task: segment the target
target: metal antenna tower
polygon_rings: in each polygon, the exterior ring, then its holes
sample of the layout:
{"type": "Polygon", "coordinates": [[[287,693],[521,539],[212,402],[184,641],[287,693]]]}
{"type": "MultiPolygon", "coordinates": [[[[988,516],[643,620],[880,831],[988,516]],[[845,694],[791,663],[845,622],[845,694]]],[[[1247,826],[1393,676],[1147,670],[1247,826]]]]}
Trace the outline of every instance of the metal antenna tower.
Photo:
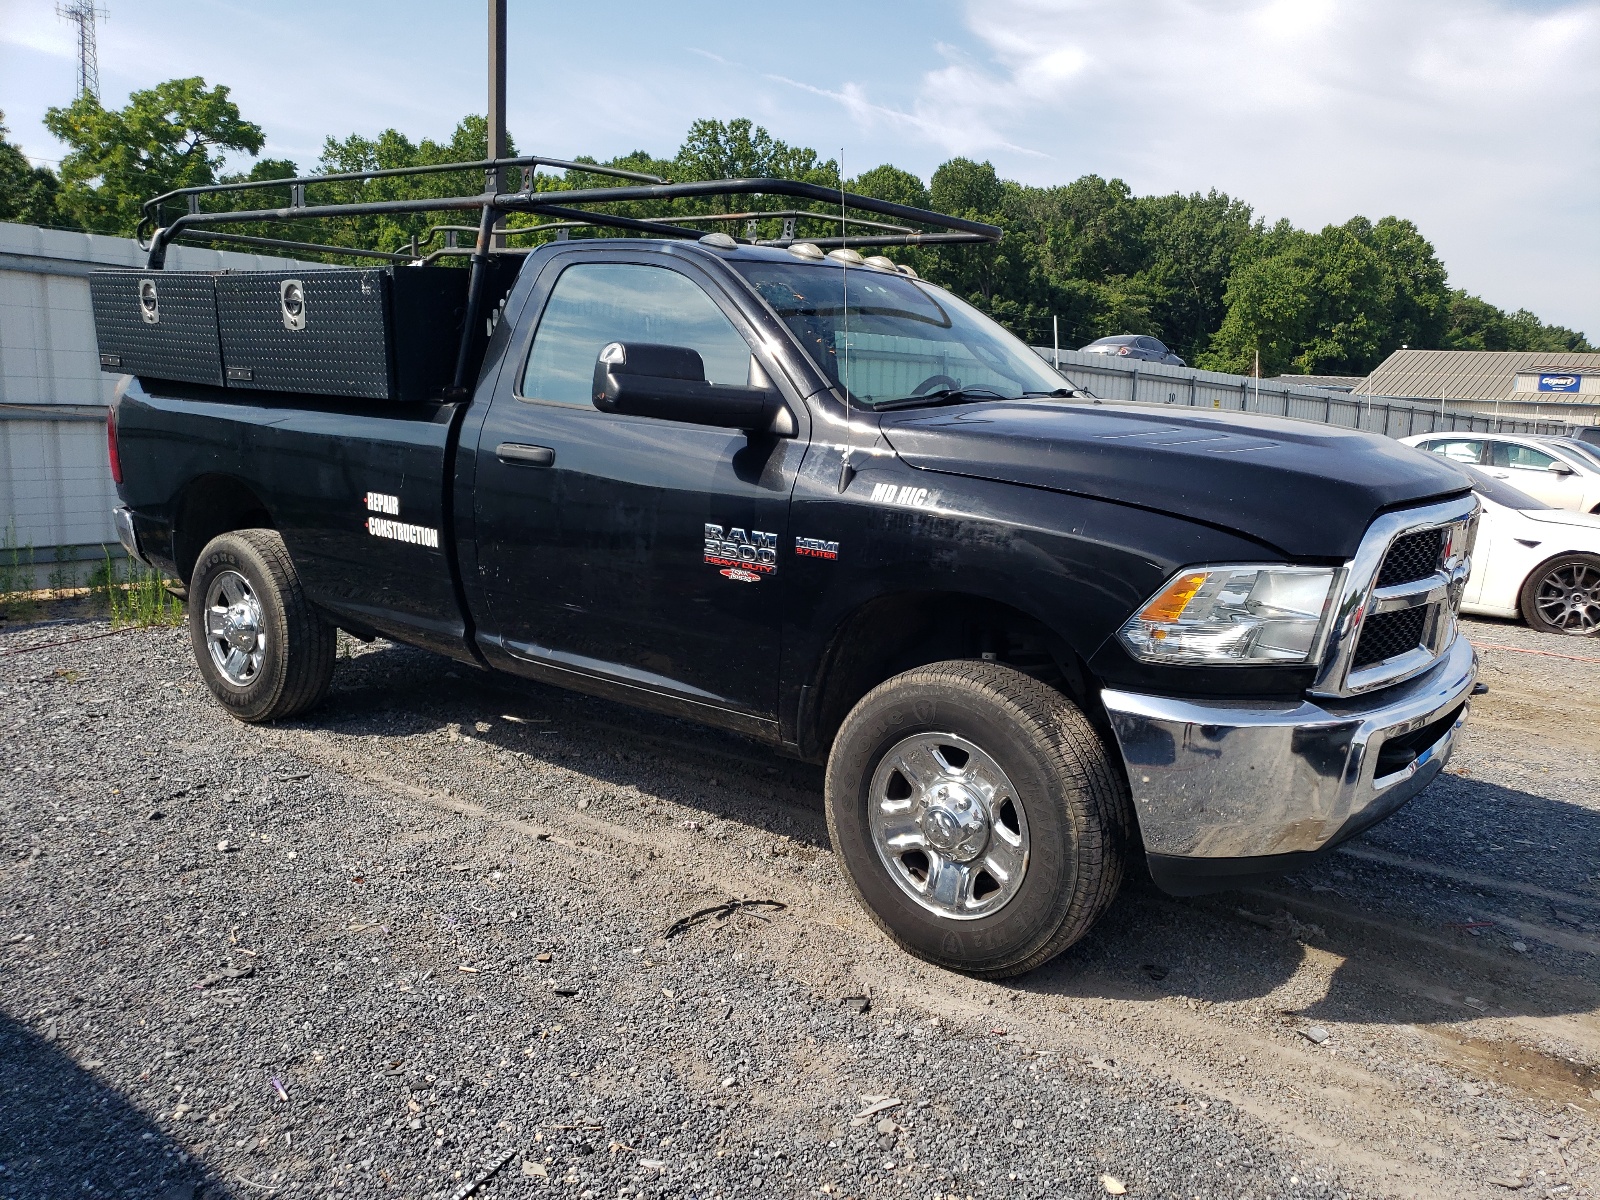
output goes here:
{"type": "Polygon", "coordinates": [[[78,26],[78,95],[88,94],[98,100],[99,96],[96,26],[97,21],[108,17],[108,11],[95,5],[94,0],[66,0],[57,3],[56,10],[58,16],[73,22],[78,26]]]}

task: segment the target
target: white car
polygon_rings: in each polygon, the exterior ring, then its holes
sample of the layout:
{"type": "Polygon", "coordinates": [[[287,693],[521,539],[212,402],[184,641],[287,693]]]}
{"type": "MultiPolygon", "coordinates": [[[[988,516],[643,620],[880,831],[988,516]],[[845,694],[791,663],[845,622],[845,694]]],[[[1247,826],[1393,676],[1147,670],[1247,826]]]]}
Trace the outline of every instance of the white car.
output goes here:
{"type": "Polygon", "coordinates": [[[1600,515],[1552,508],[1506,484],[1481,467],[1464,465],[1483,506],[1462,608],[1464,612],[1520,619],[1537,631],[1588,637],[1600,632],[1600,515]]]}
{"type": "Polygon", "coordinates": [[[1527,435],[1489,434],[1455,432],[1416,435],[1401,439],[1402,443],[1440,455],[1460,464],[1477,466],[1496,479],[1552,507],[1583,513],[1600,512],[1600,466],[1585,452],[1562,445],[1559,440],[1527,435]]]}

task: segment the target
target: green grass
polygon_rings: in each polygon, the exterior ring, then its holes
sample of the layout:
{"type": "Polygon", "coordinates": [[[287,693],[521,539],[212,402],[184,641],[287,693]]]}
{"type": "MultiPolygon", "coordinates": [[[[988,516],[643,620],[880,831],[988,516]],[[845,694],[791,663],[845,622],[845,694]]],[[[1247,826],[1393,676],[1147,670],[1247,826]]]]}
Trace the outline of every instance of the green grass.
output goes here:
{"type": "Polygon", "coordinates": [[[29,593],[34,591],[33,579],[34,551],[32,545],[18,545],[15,522],[10,519],[0,537],[0,613],[9,618],[25,619],[33,614],[38,606],[29,593]]]}
{"type": "Polygon", "coordinates": [[[182,624],[186,613],[184,603],[168,591],[165,576],[160,572],[131,561],[118,564],[107,551],[103,563],[96,566],[89,583],[91,590],[101,598],[114,627],[172,627],[182,624]]]}

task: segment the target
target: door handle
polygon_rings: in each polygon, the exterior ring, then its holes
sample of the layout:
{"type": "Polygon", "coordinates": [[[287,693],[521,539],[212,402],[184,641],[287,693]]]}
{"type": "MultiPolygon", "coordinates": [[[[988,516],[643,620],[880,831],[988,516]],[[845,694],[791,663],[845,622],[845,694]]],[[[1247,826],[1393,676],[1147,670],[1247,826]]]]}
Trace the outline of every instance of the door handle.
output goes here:
{"type": "Polygon", "coordinates": [[[556,458],[553,448],[519,443],[503,442],[496,447],[496,456],[506,464],[545,467],[552,466],[556,458]]]}

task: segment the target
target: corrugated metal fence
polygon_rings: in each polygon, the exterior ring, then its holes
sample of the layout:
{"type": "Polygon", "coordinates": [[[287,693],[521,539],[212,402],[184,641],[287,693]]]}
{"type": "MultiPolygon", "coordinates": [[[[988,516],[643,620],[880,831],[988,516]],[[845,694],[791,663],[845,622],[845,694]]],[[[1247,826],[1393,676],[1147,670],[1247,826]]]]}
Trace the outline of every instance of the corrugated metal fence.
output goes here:
{"type": "MultiPolygon", "coordinates": [[[[1466,411],[1415,399],[1352,394],[1267,380],[1076,351],[1059,351],[1060,370],[1077,386],[1100,398],[1149,404],[1250,412],[1290,417],[1381,433],[1398,438],[1437,431],[1467,431],[1562,435],[1569,430],[1565,422],[1549,419],[1537,420],[1466,411]]],[[[1049,362],[1057,353],[1048,347],[1034,349],[1049,362]]]]}
{"type": "MultiPolygon", "coordinates": [[[[92,564],[121,553],[109,518],[117,494],[108,473],[104,421],[117,377],[100,369],[87,277],[97,267],[141,267],[145,258],[133,240],[0,222],[0,568],[10,568],[6,578],[24,574],[41,584],[49,577],[82,579],[92,564]]],[[[323,265],[259,255],[176,247],[168,265],[179,270],[315,269],[323,265]]]]}

